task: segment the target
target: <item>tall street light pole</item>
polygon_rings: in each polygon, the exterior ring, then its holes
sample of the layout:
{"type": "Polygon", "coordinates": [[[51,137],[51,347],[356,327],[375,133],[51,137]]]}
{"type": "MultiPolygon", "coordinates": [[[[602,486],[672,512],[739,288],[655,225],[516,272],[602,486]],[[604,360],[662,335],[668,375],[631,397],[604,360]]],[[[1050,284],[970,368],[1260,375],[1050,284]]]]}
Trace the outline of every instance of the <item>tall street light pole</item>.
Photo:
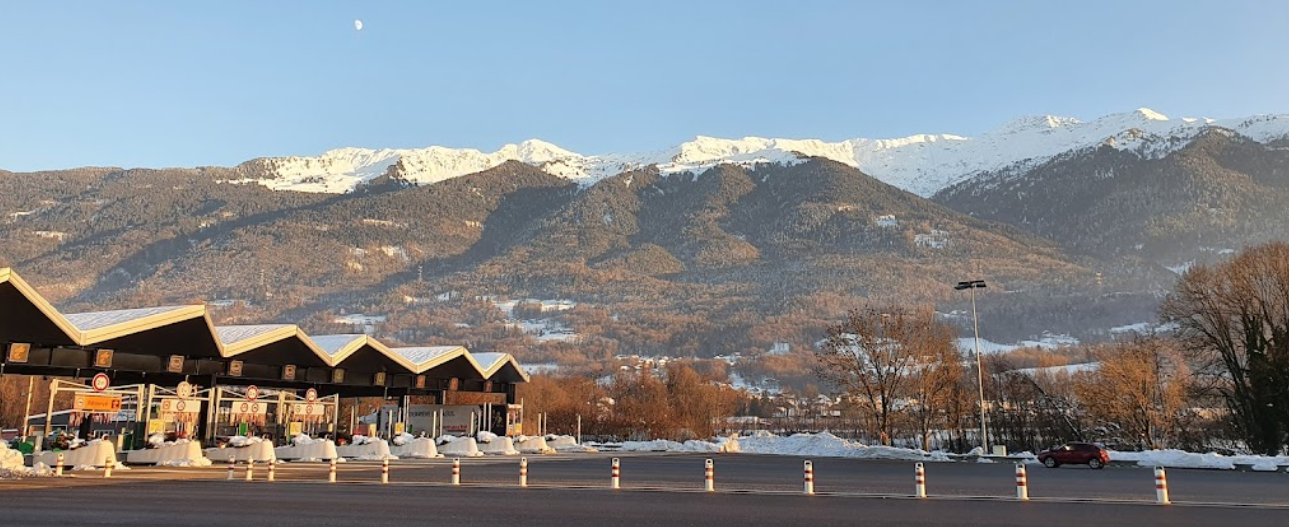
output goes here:
{"type": "Polygon", "coordinates": [[[988,454],[989,444],[988,440],[983,387],[983,370],[982,365],[975,289],[987,287],[985,281],[981,280],[961,281],[955,286],[955,290],[970,290],[972,306],[975,351],[977,366],[980,413],[980,432],[982,449],[984,454],[988,454]]]}

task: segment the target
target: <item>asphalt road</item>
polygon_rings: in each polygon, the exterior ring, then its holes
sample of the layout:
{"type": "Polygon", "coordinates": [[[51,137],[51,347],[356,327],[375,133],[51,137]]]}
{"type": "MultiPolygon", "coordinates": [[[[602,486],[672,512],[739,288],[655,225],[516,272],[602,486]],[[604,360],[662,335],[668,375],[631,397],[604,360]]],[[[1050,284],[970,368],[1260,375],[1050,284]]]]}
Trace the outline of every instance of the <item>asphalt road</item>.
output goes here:
{"type": "Polygon", "coordinates": [[[869,498],[765,494],[586,490],[488,487],[480,488],[438,486],[347,484],[192,481],[180,483],[137,481],[60,490],[7,488],[0,492],[0,510],[7,525],[182,525],[227,527],[231,525],[334,526],[409,524],[571,526],[673,526],[826,525],[853,524],[903,526],[925,525],[1058,527],[1167,525],[1171,527],[1234,525],[1244,527],[1283,525],[1289,520],[1289,511],[1241,507],[1158,506],[1143,504],[1027,502],[942,499],[869,498]]]}
{"type": "Polygon", "coordinates": [[[195,525],[348,525],[396,521],[447,521],[464,526],[516,522],[532,525],[734,525],[863,523],[881,525],[994,525],[1057,526],[1160,525],[1289,525],[1289,474],[1187,470],[1169,471],[1172,507],[1154,505],[1153,471],[1143,468],[1029,467],[1031,502],[1016,502],[1013,464],[926,463],[929,499],[913,499],[913,462],[815,458],[817,496],[802,496],[802,458],[746,455],[714,455],[717,493],[703,493],[703,455],[622,454],[622,491],[608,490],[611,455],[565,455],[529,456],[529,489],[518,489],[518,457],[462,459],[462,487],[450,487],[451,460],[397,460],[392,465],[390,485],[379,485],[379,462],[340,463],[337,485],[327,483],[327,464],[290,463],[277,466],[275,483],[264,482],[265,466],[256,466],[255,482],[243,482],[244,466],[237,466],[236,481],[225,481],[225,465],[201,469],[133,468],[104,480],[98,472],[77,472],[73,478],[0,481],[0,518],[15,525],[119,524],[142,525],[179,522],[195,525]]]}

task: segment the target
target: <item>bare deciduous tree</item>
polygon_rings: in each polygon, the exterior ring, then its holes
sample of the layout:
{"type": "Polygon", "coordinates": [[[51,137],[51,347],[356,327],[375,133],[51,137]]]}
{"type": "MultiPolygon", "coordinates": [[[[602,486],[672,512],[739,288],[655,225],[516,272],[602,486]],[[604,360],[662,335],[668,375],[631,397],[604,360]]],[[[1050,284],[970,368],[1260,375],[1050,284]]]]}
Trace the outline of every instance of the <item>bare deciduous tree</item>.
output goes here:
{"type": "Polygon", "coordinates": [[[1235,427],[1251,449],[1268,454],[1279,453],[1289,439],[1289,244],[1277,242],[1248,249],[1231,260],[1218,265],[1193,267],[1185,273],[1161,307],[1161,318],[1178,324],[1182,337],[1201,362],[1196,372],[1205,376],[1226,401],[1235,427]]]}

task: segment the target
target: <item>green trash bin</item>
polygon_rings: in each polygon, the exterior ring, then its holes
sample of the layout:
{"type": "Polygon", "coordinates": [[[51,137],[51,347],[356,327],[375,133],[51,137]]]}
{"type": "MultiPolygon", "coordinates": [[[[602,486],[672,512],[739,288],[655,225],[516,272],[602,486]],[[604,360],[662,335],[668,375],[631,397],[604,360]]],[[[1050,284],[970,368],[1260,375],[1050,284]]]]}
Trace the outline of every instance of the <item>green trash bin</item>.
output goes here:
{"type": "Polygon", "coordinates": [[[34,454],[34,444],[29,442],[21,442],[17,444],[16,449],[23,454],[34,454]]]}

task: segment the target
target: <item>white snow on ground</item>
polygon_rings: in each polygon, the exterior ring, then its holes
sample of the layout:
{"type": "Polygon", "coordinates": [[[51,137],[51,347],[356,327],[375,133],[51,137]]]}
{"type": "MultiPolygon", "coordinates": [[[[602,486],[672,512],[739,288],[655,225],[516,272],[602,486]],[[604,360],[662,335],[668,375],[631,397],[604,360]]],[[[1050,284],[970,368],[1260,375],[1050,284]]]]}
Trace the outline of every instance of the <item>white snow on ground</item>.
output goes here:
{"type": "Polygon", "coordinates": [[[396,446],[403,446],[416,439],[413,435],[406,433],[402,433],[395,436],[391,441],[392,444],[396,446]]]}
{"type": "MultiPolygon", "coordinates": [[[[1060,347],[1077,345],[1081,342],[1076,338],[1062,334],[1054,334],[1044,333],[1036,339],[1026,339],[1013,344],[1005,344],[993,342],[986,339],[980,339],[980,345],[981,353],[985,355],[1005,353],[1019,348],[1030,347],[1048,349],[1055,349],[1060,347]]],[[[957,340],[958,349],[965,355],[974,356],[975,348],[975,339],[971,337],[964,337],[957,340]]]]}
{"type": "Polygon", "coordinates": [[[1289,456],[1234,455],[1226,456],[1215,453],[1195,453],[1172,449],[1166,450],[1152,450],[1140,452],[1129,452],[1109,451],[1111,460],[1121,462],[1135,462],[1141,466],[1161,466],[1167,468],[1193,468],[1233,470],[1237,465],[1251,465],[1254,471],[1276,471],[1278,466],[1289,466],[1289,456]]]}
{"type": "Polygon", "coordinates": [[[42,463],[38,463],[33,467],[29,468],[24,466],[24,455],[19,451],[10,449],[5,441],[0,441],[0,479],[13,479],[31,477],[50,477],[54,476],[54,471],[42,463]]]}
{"type": "Polygon", "coordinates": [[[639,441],[629,441],[621,444],[620,451],[634,451],[740,453],[820,457],[834,457],[931,461],[950,461],[949,456],[942,452],[926,452],[922,450],[882,446],[871,446],[837,437],[827,432],[812,434],[805,433],[784,437],[762,431],[750,436],[719,438],[712,442],[691,440],[681,443],[665,440],[639,441]]]}
{"type": "Polygon", "coordinates": [[[1076,373],[1095,371],[1099,368],[1100,362],[1091,362],[1089,363],[1082,363],[1057,366],[1027,368],[1012,370],[1013,372],[1026,374],[1032,376],[1042,373],[1051,375],[1056,374],[1061,374],[1072,375],[1076,373]]]}

